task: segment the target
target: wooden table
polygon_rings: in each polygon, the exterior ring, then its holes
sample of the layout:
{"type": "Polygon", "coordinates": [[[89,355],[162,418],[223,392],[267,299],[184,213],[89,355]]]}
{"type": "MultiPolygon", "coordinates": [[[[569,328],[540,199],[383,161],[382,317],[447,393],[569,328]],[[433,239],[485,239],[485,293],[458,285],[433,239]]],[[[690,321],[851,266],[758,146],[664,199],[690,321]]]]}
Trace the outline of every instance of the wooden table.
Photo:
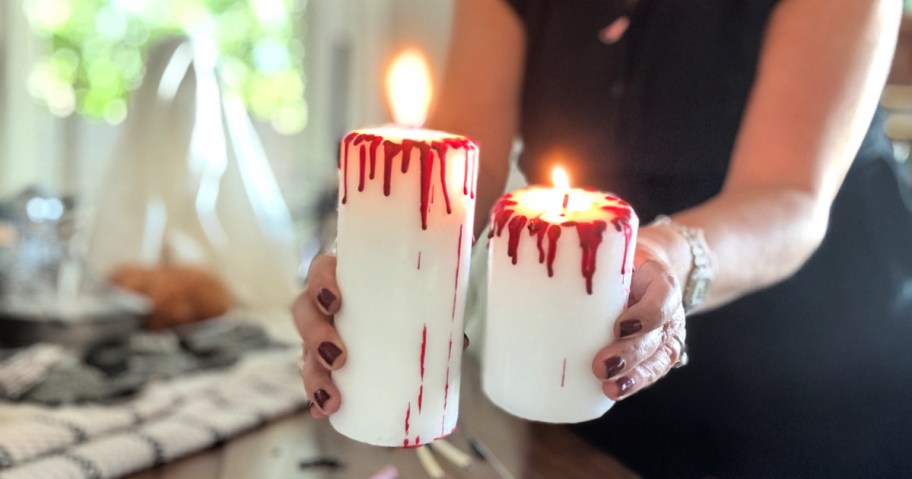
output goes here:
{"type": "MultiPolygon", "coordinates": [[[[305,412],[288,417],[229,441],[221,446],[164,466],[135,475],[130,479],[159,479],[300,478],[305,479],[368,478],[386,465],[395,465],[402,479],[422,479],[428,477],[421,465],[414,450],[372,447],[348,439],[335,432],[327,421],[316,421],[305,412]],[[330,459],[340,462],[341,468],[301,466],[317,459],[330,459]]],[[[438,461],[445,470],[448,478],[496,479],[501,478],[567,479],[582,478],[633,478],[637,477],[610,456],[588,445],[564,427],[526,422],[508,415],[495,407],[484,397],[480,389],[478,364],[470,355],[464,361],[459,430],[446,439],[465,452],[473,451],[469,443],[475,444],[484,459],[476,453],[476,462],[468,469],[457,469],[438,455],[438,461]]]]}

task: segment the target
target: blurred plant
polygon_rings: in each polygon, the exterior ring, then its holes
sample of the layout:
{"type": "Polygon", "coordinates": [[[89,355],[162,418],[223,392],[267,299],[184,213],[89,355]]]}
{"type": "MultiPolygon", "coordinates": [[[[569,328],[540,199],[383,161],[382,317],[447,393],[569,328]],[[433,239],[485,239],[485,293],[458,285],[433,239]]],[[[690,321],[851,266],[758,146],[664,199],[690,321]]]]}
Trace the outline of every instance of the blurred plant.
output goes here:
{"type": "Polygon", "coordinates": [[[55,116],[65,117],[74,113],[118,125],[127,116],[127,94],[140,85],[144,72],[144,58],[150,47],[167,36],[185,35],[203,25],[210,27],[220,54],[219,67],[228,93],[240,96],[254,117],[270,121],[279,132],[291,134],[302,130],[307,120],[302,62],[303,44],[297,37],[295,28],[303,14],[305,0],[23,0],[32,31],[51,42],[49,52],[35,64],[28,81],[30,95],[44,103],[55,116]]]}

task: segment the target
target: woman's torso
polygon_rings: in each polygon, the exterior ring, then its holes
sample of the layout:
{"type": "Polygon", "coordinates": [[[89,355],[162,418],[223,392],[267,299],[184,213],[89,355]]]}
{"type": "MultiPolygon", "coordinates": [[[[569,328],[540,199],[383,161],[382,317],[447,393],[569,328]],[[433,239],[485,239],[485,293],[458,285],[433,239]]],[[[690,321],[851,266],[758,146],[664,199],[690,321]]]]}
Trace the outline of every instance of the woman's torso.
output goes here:
{"type": "MultiPolygon", "coordinates": [[[[906,435],[912,421],[912,273],[912,195],[899,180],[889,144],[876,119],[834,205],[827,237],[818,252],[798,274],[775,287],[749,296],[726,307],[687,320],[692,363],[629,400],[621,402],[600,421],[579,428],[649,477],[715,474],[734,477],[893,474],[912,471],[912,460],[904,458],[912,442],[906,435]]],[[[558,162],[568,166],[574,177],[629,199],[644,222],[661,213],[672,213],[709,199],[721,189],[756,67],[765,28],[776,0],[645,0],[631,10],[625,0],[511,0],[526,26],[528,50],[520,127],[525,147],[519,165],[532,182],[548,182],[549,169],[558,162]],[[600,39],[600,32],[623,15],[630,15],[630,27],[620,41],[610,44],[600,39]]]]}

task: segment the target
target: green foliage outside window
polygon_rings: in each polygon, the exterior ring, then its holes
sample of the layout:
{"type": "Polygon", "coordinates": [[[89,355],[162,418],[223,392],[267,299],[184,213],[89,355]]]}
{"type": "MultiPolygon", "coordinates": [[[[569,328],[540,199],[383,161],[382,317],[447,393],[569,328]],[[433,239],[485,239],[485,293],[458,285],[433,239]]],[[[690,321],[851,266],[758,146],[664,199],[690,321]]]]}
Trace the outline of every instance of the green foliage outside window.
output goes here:
{"type": "Polygon", "coordinates": [[[117,125],[127,116],[127,95],[143,81],[145,55],[153,44],[169,36],[184,35],[202,28],[211,32],[219,52],[219,65],[227,92],[240,96],[254,117],[270,121],[281,133],[299,132],[305,126],[307,113],[304,97],[304,78],[302,68],[303,45],[299,33],[305,0],[23,0],[32,31],[49,42],[48,53],[36,63],[28,81],[29,93],[46,105],[53,114],[64,117],[73,113],[117,125]]]}

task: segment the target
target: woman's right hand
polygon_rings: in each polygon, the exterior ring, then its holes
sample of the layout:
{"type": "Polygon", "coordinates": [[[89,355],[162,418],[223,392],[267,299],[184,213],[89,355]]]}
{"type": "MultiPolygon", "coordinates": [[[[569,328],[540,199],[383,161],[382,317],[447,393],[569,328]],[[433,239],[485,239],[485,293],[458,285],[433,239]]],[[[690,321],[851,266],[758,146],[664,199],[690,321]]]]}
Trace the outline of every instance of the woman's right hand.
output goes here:
{"type": "Polygon", "coordinates": [[[333,383],[331,377],[331,372],[343,366],[346,360],[346,349],[334,326],[334,315],[339,311],[342,300],[336,280],[336,257],[331,254],[322,254],[314,258],[309,269],[304,291],[297,297],[292,307],[293,320],[303,341],[303,356],[302,377],[308,397],[312,402],[310,413],[315,418],[324,418],[337,411],[341,403],[340,393],[333,383]]]}

